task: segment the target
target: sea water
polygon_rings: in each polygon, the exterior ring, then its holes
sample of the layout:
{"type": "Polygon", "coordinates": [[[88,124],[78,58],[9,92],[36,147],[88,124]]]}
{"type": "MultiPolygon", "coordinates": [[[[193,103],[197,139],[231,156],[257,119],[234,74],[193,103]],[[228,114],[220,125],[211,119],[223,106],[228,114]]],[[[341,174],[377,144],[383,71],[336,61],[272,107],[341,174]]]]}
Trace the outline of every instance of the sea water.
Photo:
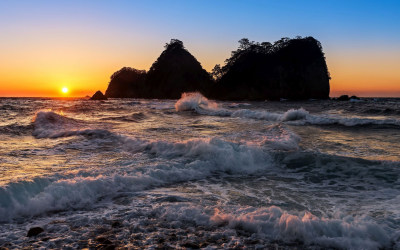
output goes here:
{"type": "Polygon", "coordinates": [[[367,98],[353,101],[313,100],[298,102],[220,102],[209,100],[197,93],[187,93],[179,100],[112,99],[104,101],[92,101],[84,99],[18,98],[0,98],[0,246],[11,248],[34,247],[56,248],[117,247],[140,248],[276,248],[400,249],[400,99],[367,98]],[[27,231],[33,227],[41,227],[45,231],[36,236],[27,238],[27,231]]]}

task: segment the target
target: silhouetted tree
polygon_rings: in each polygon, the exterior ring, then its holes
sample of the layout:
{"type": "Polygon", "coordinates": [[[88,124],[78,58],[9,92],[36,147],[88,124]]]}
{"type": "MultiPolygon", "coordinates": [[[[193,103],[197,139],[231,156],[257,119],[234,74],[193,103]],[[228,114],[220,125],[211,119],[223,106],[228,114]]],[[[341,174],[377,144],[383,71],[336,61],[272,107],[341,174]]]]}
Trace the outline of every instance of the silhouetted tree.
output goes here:
{"type": "Polygon", "coordinates": [[[212,70],[211,74],[214,79],[214,80],[218,80],[222,77],[223,73],[222,69],[220,65],[221,64],[216,64],[212,70]]]}
{"type": "Polygon", "coordinates": [[[269,53],[272,47],[272,44],[269,42],[262,42],[261,45],[262,49],[266,52],[264,53],[269,53]]]}
{"type": "Polygon", "coordinates": [[[184,49],[184,47],[183,42],[177,39],[172,39],[171,38],[170,43],[166,43],[164,47],[166,49],[170,48],[171,49],[173,47],[177,48],[184,49]]]}
{"type": "Polygon", "coordinates": [[[249,49],[249,48],[252,44],[253,43],[248,40],[250,39],[244,38],[240,40],[239,41],[239,48],[237,49],[241,50],[245,50],[249,49]]]}

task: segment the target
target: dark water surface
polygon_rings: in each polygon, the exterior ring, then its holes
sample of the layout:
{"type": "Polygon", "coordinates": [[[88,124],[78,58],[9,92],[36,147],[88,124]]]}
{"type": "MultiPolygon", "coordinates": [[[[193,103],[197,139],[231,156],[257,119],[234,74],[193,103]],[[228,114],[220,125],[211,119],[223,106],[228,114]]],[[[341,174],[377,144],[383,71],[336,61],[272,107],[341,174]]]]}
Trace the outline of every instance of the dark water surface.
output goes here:
{"type": "Polygon", "coordinates": [[[138,248],[179,247],[227,248],[238,247],[263,248],[275,246],[320,249],[330,248],[359,249],[400,248],[400,99],[370,98],[352,102],[322,101],[286,102],[214,102],[194,93],[179,100],[112,99],[105,101],[91,101],[82,99],[0,98],[0,245],[10,248],[35,247],[59,248],[64,247],[76,248],[110,246],[138,248]],[[35,226],[41,226],[45,231],[34,238],[26,238],[27,230],[35,226]]]}

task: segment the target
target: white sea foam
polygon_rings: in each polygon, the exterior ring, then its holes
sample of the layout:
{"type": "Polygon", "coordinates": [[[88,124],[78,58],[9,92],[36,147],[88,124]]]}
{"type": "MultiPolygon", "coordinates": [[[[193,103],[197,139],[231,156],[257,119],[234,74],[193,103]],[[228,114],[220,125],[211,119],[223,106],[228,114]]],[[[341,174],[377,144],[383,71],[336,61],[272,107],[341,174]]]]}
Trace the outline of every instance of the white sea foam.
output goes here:
{"type": "MultiPolygon", "coordinates": [[[[288,211],[276,206],[268,206],[255,208],[248,206],[217,204],[219,205],[204,206],[190,201],[170,202],[166,201],[151,203],[155,201],[150,199],[149,201],[135,202],[123,208],[124,213],[116,213],[123,226],[123,230],[118,229],[112,232],[121,242],[121,247],[128,243],[124,239],[141,236],[135,239],[145,238],[143,243],[152,244],[161,237],[168,242],[170,233],[183,232],[182,236],[193,233],[189,239],[193,242],[227,242],[222,245],[209,246],[230,248],[244,246],[250,247],[248,241],[262,242],[258,247],[272,246],[276,243],[281,246],[298,244],[305,248],[371,249],[396,248],[396,240],[398,235],[395,229],[385,228],[375,222],[367,216],[354,216],[344,215],[339,212],[332,216],[317,216],[307,211],[288,211]]],[[[112,219],[116,211],[112,210],[105,212],[101,210],[89,213],[81,213],[58,220],[43,226],[46,230],[46,235],[53,239],[65,238],[64,242],[76,237],[82,240],[91,236],[90,231],[97,226],[102,229],[106,228],[107,220],[112,219]],[[69,232],[70,227],[80,232],[85,231],[78,236],[69,232]]],[[[44,241],[41,244],[53,244],[44,241]]],[[[12,239],[14,235],[10,235],[8,239],[12,239]]]]}
{"type": "MultiPolygon", "coordinates": [[[[367,217],[340,216],[338,215],[334,218],[322,217],[318,217],[306,211],[298,212],[288,212],[276,206],[272,206],[263,208],[245,207],[236,207],[233,211],[227,212],[215,207],[213,212],[209,212],[201,207],[189,206],[186,204],[180,204],[162,208],[160,218],[168,221],[177,227],[184,227],[184,224],[193,223],[198,226],[206,227],[209,226],[216,226],[234,229],[248,232],[259,238],[264,238],[271,241],[280,241],[286,243],[296,242],[301,242],[306,245],[317,245],[321,247],[348,249],[378,249],[390,246],[392,230],[388,232],[367,217]]],[[[232,206],[228,209],[232,210],[232,206]]]]}
{"type": "MultiPolygon", "coordinates": [[[[5,221],[24,216],[30,216],[39,215],[51,211],[93,207],[101,197],[112,197],[121,192],[135,192],[165,185],[194,180],[200,180],[216,174],[221,175],[225,174],[244,175],[278,171],[276,167],[277,163],[270,151],[266,151],[264,147],[285,150],[295,150],[298,146],[299,137],[280,125],[271,127],[266,135],[261,147],[257,145],[250,145],[233,143],[216,138],[208,139],[196,139],[180,142],[171,142],[160,140],[152,141],[137,139],[109,133],[120,144],[124,150],[133,154],[139,153],[144,154],[157,158],[159,163],[142,167],[132,166],[132,169],[125,173],[108,171],[101,174],[92,173],[85,177],[67,172],[64,176],[42,177],[29,182],[11,183],[7,186],[0,188],[0,221],[5,221]]],[[[304,161],[298,157],[291,160],[286,157],[283,163],[288,164],[293,161],[298,162],[304,161]]],[[[324,173],[324,166],[320,166],[314,171],[324,173]]],[[[85,133],[79,130],[76,135],[85,133]]],[[[369,176],[372,174],[364,173],[369,176]]],[[[342,171],[350,171],[346,169],[342,171]]]]}
{"type": "Polygon", "coordinates": [[[377,125],[381,125],[400,126],[400,120],[394,119],[376,119],[356,117],[352,118],[347,118],[335,116],[321,115],[308,115],[304,121],[306,124],[319,125],[339,125],[351,127],[354,126],[377,125]]]}
{"type": "Polygon", "coordinates": [[[322,114],[311,114],[306,110],[302,108],[296,109],[291,109],[283,113],[256,110],[242,109],[233,111],[221,108],[218,107],[217,103],[207,99],[199,93],[195,93],[183,93],[181,99],[176,102],[175,107],[177,111],[181,111],[192,110],[200,114],[216,116],[227,116],[252,119],[280,122],[287,122],[294,125],[304,125],[308,124],[315,125],[335,125],[351,126],[374,125],[387,125],[400,126],[400,120],[396,119],[381,119],[383,120],[358,117],[351,118],[322,114]]]}
{"type": "MultiPolygon", "coordinates": [[[[30,182],[12,183],[8,186],[1,188],[2,196],[0,211],[0,221],[6,220],[21,216],[31,216],[41,214],[49,211],[70,209],[86,207],[90,204],[95,203],[102,196],[112,196],[122,191],[137,191],[157,186],[185,181],[202,179],[216,173],[243,174],[251,174],[274,167],[274,162],[269,152],[257,145],[250,145],[233,143],[216,138],[206,139],[196,139],[180,142],[171,142],[160,140],[152,141],[133,138],[115,134],[106,130],[80,129],[81,124],[79,120],[72,119],[50,111],[44,112],[38,112],[33,122],[35,127],[34,134],[37,138],[53,138],[78,135],[112,138],[126,151],[132,153],[143,153],[155,156],[161,159],[171,160],[171,163],[141,168],[124,175],[113,173],[84,177],[80,176],[72,177],[45,177],[36,179],[30,182]]],[[[263,143],[270,148],[286,149],[296,149],[298,145],[298,137],[282,128],[271,130],[263,143]]]]}
{"type": "Polygon", "coordinates": [[[204,112],[207,113],[207,111],[212,112],[216,111],[218,107],[217,103],[214,102],[209,100],[198,92],[189,92],[187,93],[183,93],[181,99],[180,99],[176,102],[175,107],[177,111],[182,111],[193,110],[200,113],[204,112]]]}
{"type": "Polygon", "coordinates": [[[270,127],[268,131],[263,137],[264,138],[261,144],[262,145],[272,149],[279,150],[298,150],[299,148],[299,143],[301,139],[298,135],[280,125],[274,125],[270,127]]]}
{"type": "MultiPolygon", "coordinates": [[[[118,135],[106,130],[83,129],[81,122],[52,112],[44,112],[37,115],[34,121],[34,131],[37,138],[79,135],[92,135],[115,138],[124,150],[133,154],[142,153],[166,160],[167,163],[141,167],[124,174],[108,172],[101,175],[85,176],[69,176],[38,178],[30,182],[13,183],[0,189],[2,199],[0,203],[0,221],[7,221],[24,217],[29,217],[59,210],[72,210],[86,208],[92,209],[102,202],[101,197],[113,198],[122,192],[136,192],[175,183],[204,179],[215,174],[235,174],[242,175],[262,173],[264,171],[275,171],[276,160],[267,149],[292,150],[298,149],[299,137],[281,124],[271,126],[265,134],[261,145],[250,145],[234,143],[215,138],[207,139],[196,139],[179,142],[171,142],[160,140],[144,140],[118,135]]],[[[238,208],[234,210],[216,210],[210,214],[208,208],[186,205],[165,207],[159,216],[177,227],[183,226],[191,220],[195,225],[208,227],[221,226],[227,230],[243,230],[262,238],[289,243],[299,241],[306,245],[315,246],[354,249],[373,249],[389,247],[394,234],[390,229],[385,230],[367,217],[318,217],[307,212],[287,212],[278,207],[252,208],[238,208]]],[[[263,111],[240,110],[236,115],[240,117],[278,121],[299,122],[309,122],[316,118],[303,109],[291,110],[281,114],[263,111]]],[[[189,109],[211,112],[215,115],[220,111],[217,107],[200,104],[192,106],[193,102],[189,102],[189,109]]],[[[323,173],[325,166],[318,166],[322,170],[312,169],[316,174],[323,173]]],[[[290,160],[285,157],[284,163],[298,162],[303,159],[290,160]]],[[[329,166],[339,171],[335,163],[329,166]]],[[[361,172],[363,176],[371,176],[371,174],[361,172]]],[[[340,173],[335,173],[345,179],[340,173]]]]}
{"type": "Polygon", "coordinates": [[[16,218],[29,216],[34,216],[53,211],[62,211],[86,208],[93,208],[98,203],[100,198],[105,196],[112,197],[120,192],[134,191],[139,191],[154,186],[158,186],[162,184],[186,180],[190,179],[189,172],[184,170],[178,171],[171,166],[170,171],[160,169],[155,169],[145,174],[139,172],[134,175],[128,175],[112,174],[108,176],[101,175],[90,177],[78,177],[57,179],[53,177],[47,178],[38,178],[30,182],[10,183],[8,186],[0,187],[1,200],[0,201],[0,222],[10,221],[16,218]]]}
{"type": "MultiPolygon", "coordinates": [[[[291,106],[297,103],[252,103],[248,105],[230,105],[225,102],[218,102],[223,108],[214,105],[198,96],[188,109],[205,115],[180,114],[172,111],[174,101],[144,100],[134,105],[120,105],[126,101],[112,100],[99,106],[87,101],[88,108],[70,118],[61,114],[48,111],[39,112],[31,125],[19,128],[15,126],[15,131],[25,130],[38,138],[55,138],[43,140],[20,136],[16,133],[0,134],[5,143],[0,144],[0,165],[4,171],[0,189],[0,246],[18,249],[26,247],[43,248],[96,248],[95,236],[100,234],[122,248],[153,248],[159,246],[160,239],[166,240],[161,245],[182,249],[188,241],[206,248],[267,248],[276,245],[289,248],[298,244],[300,248],[396,249],[400,248],[399,215],[399,162],[362,159],[338,156],[343,151],[351,151],[351,147],[337,143],[320,146],[330,139],[306,132],[315,131],[326,133],[326,129],[293,127],[287,125],[336,124],[343,126],[357,126],[366,120],[365,113],[345,111],[341,109],[324,112],[325,108],[312,107],[317,113],[308,113],[304,108],[279,112],[259,108],[269,107],[274,110],[279,106],[291,106]],[[28,229],[38,225],[46,231],[35,238],[25,237],[28,229]],[[166,126],[178,132],[173,136],[167,136],[161,131],[150,128],[166,126]],[[147,118],[132,124],[129,114],[141,112],[147,118]],[[300,138],[291,129],[298,131],[305,137],[298,151],[300,138]],[[117,121],[111,121],[103,117],[115,117],[117,121]],[[87,116],[87,110],[93,110],[93,115],[87,116]],[[228,116],[227,119],[207,116],[228,116]],[[121,226],[111,226],[117,220],[121,226]]],[[[368,145],[377,143],[380,151],[376,154],[381,160],[388,156],[397,156],[395,132],[389,128],[393,138],[384,139],[386,126],[380,126],[378,131],[366,129],[364,138],[350,129],[340,136],[347,140],[357,138],[356,142],[365,139],[368,145]]],[[[55,100],[41,100],[39,105],[31,105],[36,101],[25,100],[29,110],[18,115],[14,124],[28,125],[31,111],[47,107],[62,110],[73,103],[55,100]]],[[[379,117],[369,117],[366,124],[375,124],[379,117]]],[[[344,103],[332,103],[340,108],[344,103]]],[[[316,103],[331,105],[329,101],[316,103]]],[[[375,154],[367,148],[364,152],[375,154]]]]}
{"type": "MultiPolygon", "coordinates": [[[[123,149],[134,154],[139,152],[157,156],[161,159],[171,160],[171,163],[139,168],[135,171],[124,174],[118,174],[110,172],[105,174],[85,177],[78,176],[74,177],[43,177],[30,182],[12,183],[8,186],[0,188],[2,200],[0,202],[0,222],[21,216],[32,216],[55,210],[66,210],[86,207],[90,204],[95,203],[102,196],[112,196],[122,191],[137,191],[161,185],[185,181],[202,179],[215,173],[248,174],[273,167],[273,161],[268,152],[264,152],[262,148],[232,143],[215,138],[190,140],[182,142],[148,141],[116,135],[106,131],[100,131],[101,135],[113,137],[122,145],[123,149]]],[[[86,135],[97,130],[75,130],[59,132],[53,131],[71,121],[67,118],[51,114],[44,114],[53,117],[50,121],[51,125],[47,125],[42,119],[36,120],[44,127],[48,128],[47,132],[41,131],[40,137],[52,137],[77,135],[86,135]]]]}
{"type": "Polygon", "coordinates": [[[219,224],[228,222],[228,226],[234,228],[242,228],[247,231],[254,233],[261,234],[275,239],[279,239],[288,242],[299,240],[307,244],[316,244],[327,247],[334,247],[352,249],[375,249],[389,246],[390,242],[390,238],[383,229],[371,221],[367,219],[351,217],[337,218],[320,218],[308,212],[304,212],[299,214],[291,214],[275,206],[259,209],[249,208],[245,208],[232,213],[226,213],[218,211],[211,217],[211,221],[219,224]]]}
{"type": "Polygon", "coordinates": [[[223,116],[227,116],[248,118],[264,120],[275,121],[288,121],[300,119],[304,119],[308,114],[307,110],[301,109],[292,109],[282,114],[275,113],[266,111],[256,111],[244,109],[233,111],[221,108],[219,108],[217,103],[208,99],[197,92],[191,93],[183,93],[181,98],[176,102],[175,107],[177,111],[183,111],[192,110],[200,114],[208,115],[223,116]]]}
{"type": "Polygon", "coordinates": [[[309,115],[308,111],[307,111],[302,108],[298,109],[291,109],[282,114],[278,113],[271,112],[265,111],[260,111],[248,110],[244,109],[235,111],[231,113],[231,116],[236,117],[249,118],[262,120],[273,121],[281,122],[286,121],[300,120],[304,119],[309,115]]]}

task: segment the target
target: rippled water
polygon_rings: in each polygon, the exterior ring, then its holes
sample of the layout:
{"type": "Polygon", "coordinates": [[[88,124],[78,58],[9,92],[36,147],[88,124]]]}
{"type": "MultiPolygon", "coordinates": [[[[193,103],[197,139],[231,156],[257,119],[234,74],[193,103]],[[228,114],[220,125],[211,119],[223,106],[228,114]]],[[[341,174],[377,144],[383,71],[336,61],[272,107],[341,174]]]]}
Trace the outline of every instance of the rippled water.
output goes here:
{"type": "Polygon", "coordinates": [[[179,247],[227,248],[236,247],[264,248],[278,246],[320,249],[331,248],[365,249],[400,248],[400,99],[365,99],[354,102],[320,101],[292,102],[213,102],[197,94],[189,94],[178,100],[113,99],[105,101],[93,101],[78,99],[0,98],[0,245],[10,248],[35,247],[59,248],[64,247],[76,248],[110,246],[138,248],[179,247]],[[36,226],[42,227],[44,232],[34,237],[26,237],[28,229],[36,226]]]}

